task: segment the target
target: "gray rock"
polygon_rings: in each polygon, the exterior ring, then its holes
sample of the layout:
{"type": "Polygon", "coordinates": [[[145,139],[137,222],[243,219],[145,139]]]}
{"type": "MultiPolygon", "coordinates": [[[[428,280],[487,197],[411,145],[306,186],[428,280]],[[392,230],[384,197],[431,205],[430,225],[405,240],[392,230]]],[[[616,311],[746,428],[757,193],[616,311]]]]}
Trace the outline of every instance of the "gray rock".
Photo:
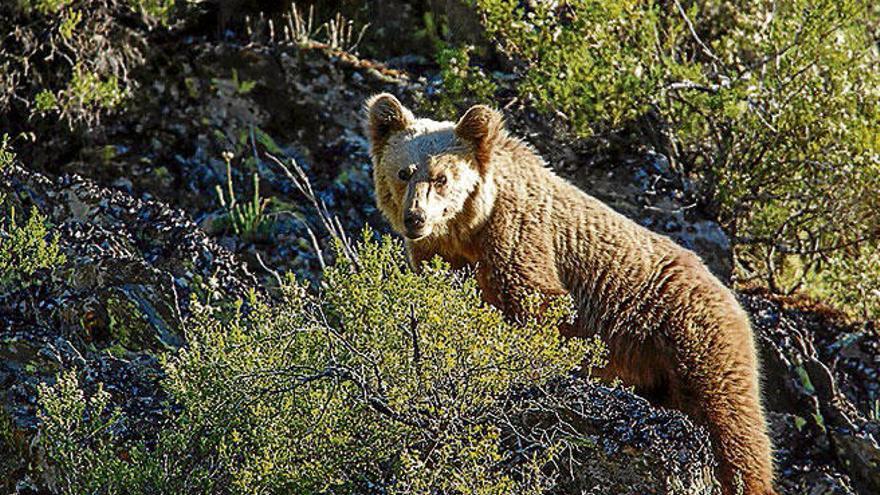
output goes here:
{"type": "Polygon", "coordinates": [[[766,405],[772,412],[780,481],[786,493],[805,493],[815,489],[819,493],[848,493],[871,494],[880,492],[880,423],[873,410],[877,400],[876,364],[880,355],[880,335],[856,325],[846,324],[840,317],[819,307],[812,309],[787,306],[784,299],[774,300],[758,295],[745,295],[740,299],[753,318],[763,363],[764,385],[766,405]]]}
{"type": "Polygon", "coordinates": [[[564,446],[554,470],[559,477],[554,494],[584,493],[598,495],[634,495],[641,494],[712,495],[720,492],[713,474],[715,462],[706,431],[695,425],[681,412],[654,408],[646,400],[620,388],[609,389],[577,378],[552,384],[540,390],[532,390],[516,398],[518,413],[510,422],[521,426],[516,449],[528,450],[530,446],[543,445],[558,442],[564,446]]]}
{"type": "MultiPolygon", "coordinates": [[[[67,261],[61,266],[36,272],[28,285],[10,287],[0,295],[0,417],[5,418],[0,447],[12,449],[8,438],[31,437],[36,427],[36,386],[43,381],[53,381],[58,371],[74,368],[81,371],[87,390],[101,382],[132,421],[127,427],[140,434],[156,427],[167,406],[158,382],[161,373],[156,354],[182,345],[181,325],[189,313],[190,296],[206,297],[212,291],[239,298],[257,282],[232,255],[211,241],[183,213],[162,203],[137,200],[120,191],[98,187],[92,182],[74,175],[54,179],[15,165],[0,171],[0,191],[18,211],[29,211],[34,204],[47,216],[67,261]]],[[[12,472],[28,461],[22,458],[18,464],[5,468],[12,472]]],[[[9,457],[22,455],[30,449],[16,449],[9,457]]],[[[0,480],[8,473],[0,472],[0,480]]]]}

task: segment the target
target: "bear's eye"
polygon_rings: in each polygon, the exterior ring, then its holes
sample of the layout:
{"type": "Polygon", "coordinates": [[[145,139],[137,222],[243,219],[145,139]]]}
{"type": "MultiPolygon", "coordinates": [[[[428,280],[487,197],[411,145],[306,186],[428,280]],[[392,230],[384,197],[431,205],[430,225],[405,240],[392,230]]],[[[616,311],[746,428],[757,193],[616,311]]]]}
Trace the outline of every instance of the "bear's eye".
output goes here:
{"type": "Polygon", "coordinates": [[[403,181],[408,181],[412,174],[410,169],[408,168],[404,168],[399,171],[398,174],[399,179],[403,181]]]}
{"type": "Polygon", "coordinates": [[[447,183],[447,179],[446,176],[439,176],[439,177],[435,179],[435,184],[438,186],[442,186],[446,184],[447,183]]]}

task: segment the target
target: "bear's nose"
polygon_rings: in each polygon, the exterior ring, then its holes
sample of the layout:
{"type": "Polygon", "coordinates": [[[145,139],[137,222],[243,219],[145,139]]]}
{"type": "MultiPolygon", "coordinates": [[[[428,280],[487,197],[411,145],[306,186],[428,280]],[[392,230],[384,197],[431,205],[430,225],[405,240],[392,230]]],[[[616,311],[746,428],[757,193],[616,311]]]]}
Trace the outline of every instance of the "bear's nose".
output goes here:
{"type": "Polygon", "coordinates": [[[404,223],[407,229],[411,231],[417,231],[421,229],[425,226],[426,220],[424,213],[420,211],[416,210],[416,211],[407,212],[404,217],[404,223]]]}

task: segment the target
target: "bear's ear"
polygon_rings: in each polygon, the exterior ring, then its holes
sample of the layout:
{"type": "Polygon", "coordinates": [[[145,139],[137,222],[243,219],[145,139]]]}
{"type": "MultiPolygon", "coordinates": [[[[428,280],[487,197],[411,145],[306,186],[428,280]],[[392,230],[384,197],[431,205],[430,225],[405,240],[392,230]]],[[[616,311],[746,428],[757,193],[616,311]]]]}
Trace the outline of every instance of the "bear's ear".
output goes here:
{"type": "Polygon", "coordinates": [[[498,112],[485,105],[474,105],[464,114],[455,126],[455,133],[458,138],[472,146],[477,163],[484,171],[488,164],[495,144],[504,132],[503,116],[498,112]]]}
{"type": "Polygon", "coordinates": [[[406,129],[414,120],[413,114],[407,109],[392,95],[388,93],[382,93],[371,97],[365,102],[365,123],[371,142],[371,146],[374,153],[381,149],[387,140],[391,133],[406,129]]]}

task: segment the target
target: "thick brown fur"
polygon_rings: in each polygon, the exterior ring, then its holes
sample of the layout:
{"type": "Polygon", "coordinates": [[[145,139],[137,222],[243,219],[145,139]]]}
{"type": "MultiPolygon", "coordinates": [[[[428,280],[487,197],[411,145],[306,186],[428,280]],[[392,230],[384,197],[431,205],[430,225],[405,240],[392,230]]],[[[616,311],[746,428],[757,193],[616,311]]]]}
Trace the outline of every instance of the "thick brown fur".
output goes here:
{"type": "Polygon", "coordinates": [[[717,473],[725,495],[733,495],[741,478],[745,495],[772,495],[773,465],[759,387],[759,367],[750,323],[731,291],[712,275],[696,255],[663,236],[643,228],[554,174],[534,150],[505,131],[501,114],[485,106],[472,107],[456,124],[415,118],[392,95],[382,94],[367,100],[366,107],[378,206],[396,231],[404,235],[414,268],[437,254],[456,266],[473,266],[485,299],[515,319],[521,312],[523,299],[532,292],[554,295],[571,294],[578,312],[574,324],[561,330],[571,336],[601,335],[609,349],[609,364],[601,373],[606,379],[617,377],[661,405],[680,409],[708,428],[719,463],[717,473]]]}

